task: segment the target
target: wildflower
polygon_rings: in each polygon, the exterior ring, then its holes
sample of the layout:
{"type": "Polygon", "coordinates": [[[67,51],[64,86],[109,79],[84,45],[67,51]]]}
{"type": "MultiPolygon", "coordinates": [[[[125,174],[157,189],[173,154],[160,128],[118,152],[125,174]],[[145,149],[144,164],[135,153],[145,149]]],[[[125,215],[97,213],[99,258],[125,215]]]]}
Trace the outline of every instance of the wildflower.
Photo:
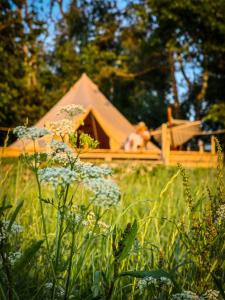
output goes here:
{"type": "Polygon", "coordinates": [[[139,288],[141,294],[142,294],[144,289],[151,285],[157,286],[157,279],[152,277],[153,276],[148,276],[150,277],[146,277],[140,280],[139,280],[138,284],[138,288],[139,288]]]}
{"type": "Polygon", "coordinates": [[[172,285],[172,281],[168,278],[166,277],[155,278],[151,276],[147,276],[149,277],[144,277],[143,279],[139,280],[138,284],[138,288],[139,288],[141,294],[142,294],[144,289],[150,286],[154,286],[156,288],[164,286],[162,285],[169,287],[172,285]]]}
{"type": "Polygon", "coordinates": [[[168,286],[172,285],[172,281],[168,278],[166,277],[160,277],[160,282],[163,284],[168,286]]]}
{"type": "Polygon", "coordinates": [[[60,141],[54,140],[52,140],[50,144],[50,146],[54,153],[65,152],[71,152],[71,150],[68,145],[60,141]]]}
{"type": "MultiPolygon", "coordinates": [[[[23,226],[19,225],[20,224],[13,223],[11,227],[10,232],[13,234],[17,234],[23,232],[23,226]]],[[[3,224],[3,229],[4,227],[6,231],[8,226],[9,226],[10,222],[9,220],[8,220],[6,220],[2,222],[3,224]]]]}
{"type": "Polygon", "coordinates": [[[50,132],[49,130],[45,128],[29,127],[31,128],[24,126],[17,126],[13,131],[14,134],[20,139],[28,139],[35,140],[49,134],[51,134],[51,130],[50,132]]]}
{"type": "Polygon", "coordinates": [[[31,166],[34,167],[39,167],[44,161],[45,163],[48,157],[48,154],[46,153],[41,153],[35,152],[37,153],[34,153],[30,155],[26,153],[21,156],[24,162],[28,164],[31,168],[31,166]]]}
{"type": "Polygon", "coordinates": [[[62,297],[65,295],[65,291],[61,286],[57,286],[56,292],[57,296],[61,298],[62,297]]]}
{"type": "Polygon", "coordinates": [[[69,184],[70,184],[76,180],[76,173],[70,169],[61,167],[62,168],[56,167],[52,167],[54,168],[45,168],[38,171],[38,174],[41,182],[45,183],[49,183],[53,185],[54,189],[55,188],[59,185],[61,185],[63,187],[64,187],[69,184]]]}
{"type": "Polygon", "coordinates": [[[69,135],[74,132],[73,126],[71,121],[67,119],[61,119],[63,120],[49,122],[48,127],[52,132],[54,135],[62,137],[61,136],[69,135]]]}
{"type": "Polygon", "coordinates": [[[22,254],[21,252],[10,252],[9,255],[9,259],[11,264],[14,265],[15,264],[17,260],[21,258],[22,254]]]}
{"type": "Polygon", "coordinates": [[[0,234],[0,243],[4,241],[7,237],[6,231],[3,229],[2,228],[2,232],[0,234]]]}
{"type": "Polygon", "coordinates": [[[106,167],[102,167],[96,166],[90,163],[84,163],[78,160],[74,167],[74,168],[79,175],[79,178],[82,180],[89,179],[93,179],[101,177],[108,176],[112,174],[112,172],[111,168],[106,167]]]}
{"type": "Polygon", "coordinates": [[[87,185],[87,188],[91,191],[93,195],[90,199],[90,200],[94,205],[106,208],[117,205],[119,203],[120,199],[120,191],[117,185],[112,181],[108,179],[98,178],[94,178],[96,179],[88,179],[84,181],[87,185]]]}
{"type": "Polygon", "coordinates": [[[225,222],[225,204],[221,205],[218,209],[216,213],[217,218],[216,219],[216,223],[219,225],[221,225],[224,220],[225,222]]]}
{"type": "Polygon", "coordinates": [[[74,117],[80,114],[85,112],[84,108],[80,105],[71,104],[66,106],[65,106],[61,108],[60,109],[58,113],[59,114],[65,113],[68,117],[74,117]]]}
{"type": "Polygon", "coordinates": [[[190,291],[183,291],[185,292],[175,294],[173,295],[172,296],[171,300],[200,300],[200,297],[196,294],[190,291]]]}
{"type": "Polygon", "coordinates": [[[81,223],[82,219],[83,218],[81,214],[76,213],[72,211],[68,211],[65,216],[69,223],[74,226],[80,223],[81,223]]]}
{"type": "Polygon", "coordinates": [[[61,165],[65,166],[65,167],[75,162],[77,158],[73,154],[68,152],[69,153],[62,152],[64,153],[56,153],[55,155],[51,155],[51,157],[53,161],[54,162],[61,165]]]}
{"type": "Polygon", "coordinates": [[[207,290],[206,293],[204,293],[200,299],[203,300],[218,300],[219,298],[219,291],[210,289],[211,290],[207,290]]]}
{"type": "Polygon", "coordinates": [[[53,287],[53,283],[52,282],[49,282],[45,283],[45,288],[47,289],[51,289],[53,287]]]}

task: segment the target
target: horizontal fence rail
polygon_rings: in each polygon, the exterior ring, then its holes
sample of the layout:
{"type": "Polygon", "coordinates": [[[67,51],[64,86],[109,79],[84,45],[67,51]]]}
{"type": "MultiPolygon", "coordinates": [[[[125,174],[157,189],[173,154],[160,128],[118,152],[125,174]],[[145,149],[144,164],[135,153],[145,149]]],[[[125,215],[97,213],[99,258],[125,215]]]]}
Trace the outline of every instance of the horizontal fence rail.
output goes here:
{"type": "MultiPolygon", "coordinates": [[[[110,162],[111,161],[143,161],[155,164],[176,165],[180,163],[185,166],[195,167],[216,167],[217,163],[217,154],[215,153],[192,151],[178,151],[170,150],[167,154],[167,160],[163,156],[163,152],[161,151],[156,152],[152,151],[147,151],[128,152],[121,150],[116,151],[105,149],[95,149],[97,150],[92,150],[81,153],[80,156],[82,159],[89,160],[102,160],[110,162]]],[[[21,149],[15,148],[2,147],[0,150],[0,157],[7,158],[19,157],[23,152],[21,149]]],[[[34,152],[30,149],[31,150],[26,150],[26,153],[31,154],[34,152]]],[[[39,152],[45,152],[45,149],[38,149],[39,152]]]]}
{"type": "MultiPolygon", "coordinates": [[[[211,139],[211,152],[204,152],[204,148],[202,145],[199,149],[199,151],[179,151],[171,150],[171,139],[170,132],[168,129],[167,124],[162,124],[161,133],[162,147],[157,151],[144,150],[138,151],[130,151],[106,149],[99,149],[91,150],[83,152],[80,156],[82,159],[93,160],[118,161],[143,161],[152,164],[176,165],[179,163],[185,166],[192,167],[217,167],[217,158],[215,138],[212,134],[211,139]]],[[[15,148],[11,146],[9,147],[4,147],[0,148],[0,157],[17,157],[22,154],[23,150],[20,148],[15,148]]],[[[25,153],[31,154],[33,153],[33,149],[27,148],[25,153]]],[[[39,148],[38,151],[41,152],[46,152],[46,148],[39,148]]]]}

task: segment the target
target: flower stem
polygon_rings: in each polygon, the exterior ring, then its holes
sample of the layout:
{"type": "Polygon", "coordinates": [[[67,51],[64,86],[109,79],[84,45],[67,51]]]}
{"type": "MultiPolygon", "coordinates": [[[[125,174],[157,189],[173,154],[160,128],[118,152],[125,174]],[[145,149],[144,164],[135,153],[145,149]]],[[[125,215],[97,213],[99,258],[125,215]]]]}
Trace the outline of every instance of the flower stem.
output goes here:
{"type": "Polygon", "coordinates": [[[67,296],[69,288],[70,279],[71,275],[72,263],[74,251],[75,237],[75,232],[73,229],[72,236],[72,241],[70,251],[69,266],[68,271],[66,284],[65,295],[64,299],[66,300],[67,298],[67,296]]]}

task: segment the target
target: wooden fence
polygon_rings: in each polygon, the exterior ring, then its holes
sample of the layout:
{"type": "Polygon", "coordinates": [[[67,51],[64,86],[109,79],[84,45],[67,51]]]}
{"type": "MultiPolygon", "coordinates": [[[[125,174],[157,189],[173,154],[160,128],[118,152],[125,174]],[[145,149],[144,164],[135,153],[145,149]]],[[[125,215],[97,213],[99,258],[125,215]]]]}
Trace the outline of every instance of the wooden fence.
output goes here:
{"type": "MultiPolygon", "coordinates": [[[[180,163],[185,166],[190,167],[216,167],[217,163],[217,155],[215,147],[215,140],[213,136],[211,139],[211,152],[204,152],[203,148],[200,148],[199,151],[178,151],[170,150],[170,136],[169,131],[166,124],[162,124],[162,149],[157,151],[147,151],[147,150],[132,152],[127,152],[122,150],[97,149],[84,152],[80,155],[82,159],[92,160],[117,161],[144,161],[151,164],[178,165],[176,163],[180,163]]],[[[21,149],[10,147],[2,147],[0,150],[0,157],[18,157],[22,153],[21,149]]],[[[32,149],[25,151],[31,154],[33,153],[32,149]]],[[[44,149],[38,149],[38,151],[43,152],[47,150],[43,148],[44,149]]]]}

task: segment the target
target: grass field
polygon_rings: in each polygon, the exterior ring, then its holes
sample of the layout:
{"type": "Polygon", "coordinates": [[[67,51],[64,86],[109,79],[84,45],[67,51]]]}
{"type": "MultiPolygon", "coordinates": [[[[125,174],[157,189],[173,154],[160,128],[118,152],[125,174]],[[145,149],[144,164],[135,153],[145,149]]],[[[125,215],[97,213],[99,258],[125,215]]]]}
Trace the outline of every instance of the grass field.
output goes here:
{"type": "Polygon", "coordinates": [[[19,160],[3,160],[1,164],[1,187],[0,194],[2,203],[10,203],[14,207],[1,211],[1,221],[16,215],[16,223],[23,226],[23,232],[9,235],[7,242],[1,249],[0,271],[1,299],[145,299],[225,299],[224,290],[225,275],[224,256],[224,218],[218,211],[224,205],[222,179],[222,170],[210,169],[190,169],[185,171],[181,168],[153,167],[141,164],[114,165],[113,178],[121,189],[121,199],[119,204],[101,213],[93,207],[87,211],[89,193],[81,186],[77,191],[73,199],[73,206],[76,212],[86,211],[84,216],[75,223],[73,229],[67,231],[67,225],[62,229],[61,246],[57,266],[55,264],[57,253],[57,224],[60,220],[55,205],[48,197],[52,193],[49,187],[44,187],[42,193],[44,215],[49,246],[47,248],[43,227],[40,203],[38,199],[38,190],[34,174],[19,160]],[[4,263],[4,259],[17,252],[21,253],[17,260],[9,259],[8,266],[4,263]],[[18,214],[12,214],[19,205],[18,214]]]}

